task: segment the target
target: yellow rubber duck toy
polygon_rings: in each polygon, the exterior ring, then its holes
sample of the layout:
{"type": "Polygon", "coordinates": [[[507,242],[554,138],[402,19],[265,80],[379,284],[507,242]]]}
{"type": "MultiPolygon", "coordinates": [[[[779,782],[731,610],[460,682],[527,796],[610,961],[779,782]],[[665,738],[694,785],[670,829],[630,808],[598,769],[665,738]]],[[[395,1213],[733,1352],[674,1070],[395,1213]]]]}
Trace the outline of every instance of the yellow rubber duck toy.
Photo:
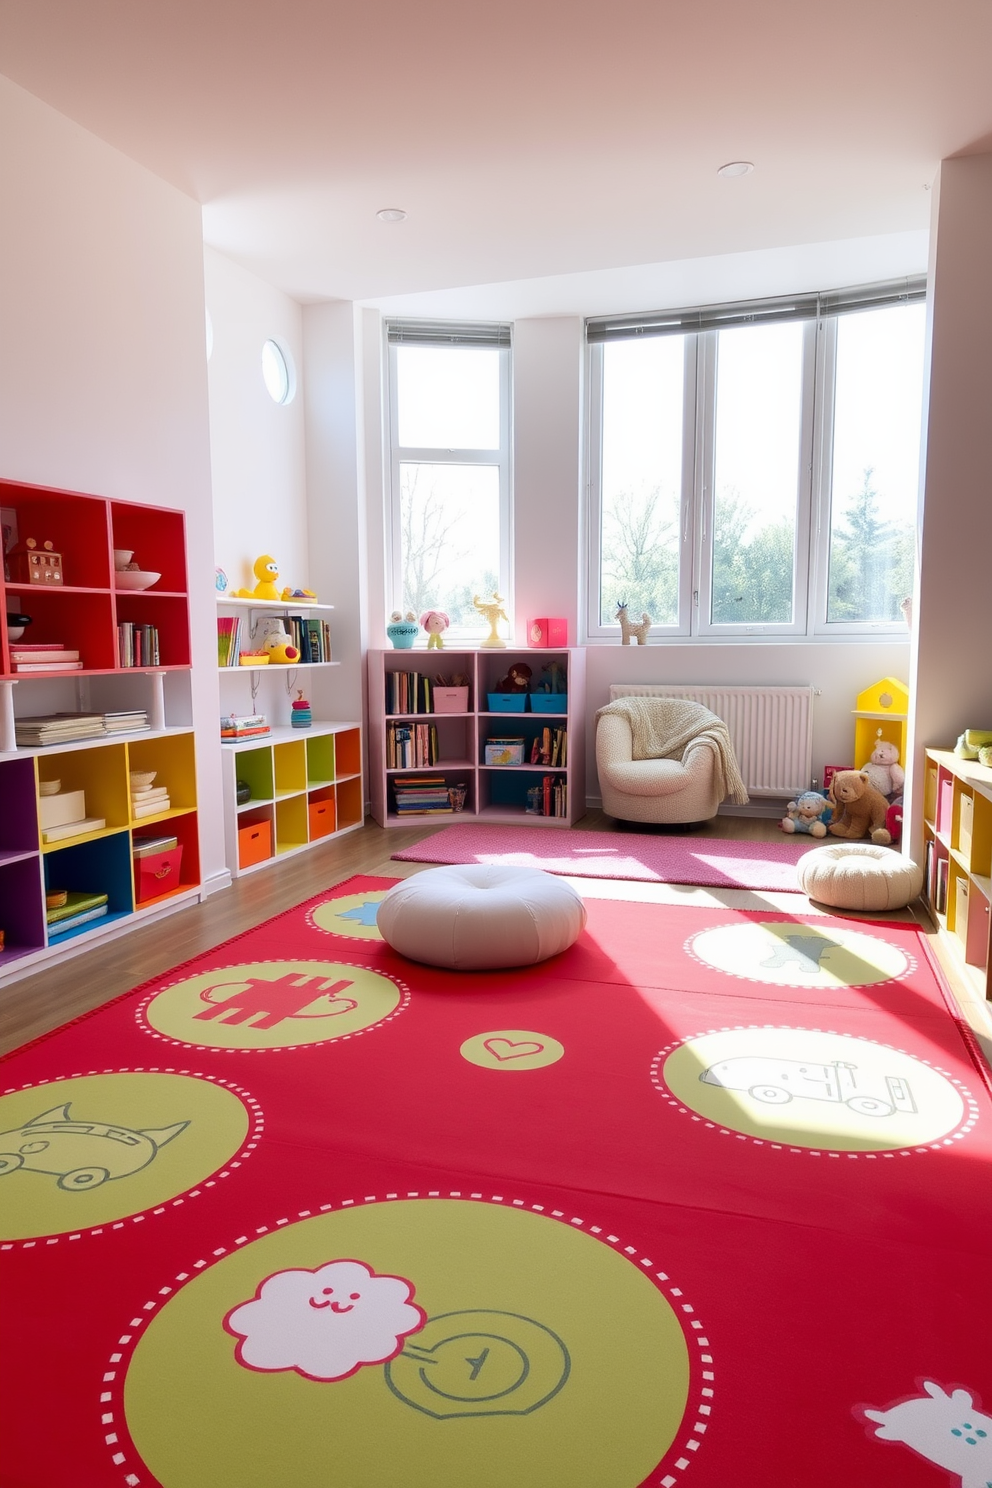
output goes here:
{"type": "Polygon", "coordinates": [[[253,590],[242,588],[235,591],[235,597],[278,601],[282,597],[277,586],[279,571],[278,565],[271,555],[262,555],[254,563],[253,570],[258,582],[253,590]]]}

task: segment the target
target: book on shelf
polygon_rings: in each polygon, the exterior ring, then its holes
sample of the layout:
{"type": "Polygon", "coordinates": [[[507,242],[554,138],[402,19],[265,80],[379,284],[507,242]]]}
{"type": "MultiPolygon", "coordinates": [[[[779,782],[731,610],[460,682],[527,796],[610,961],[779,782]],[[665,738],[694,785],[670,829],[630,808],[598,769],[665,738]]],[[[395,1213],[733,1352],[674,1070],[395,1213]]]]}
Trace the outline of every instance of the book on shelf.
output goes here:
{"type": "Polygon", "coordinates": [[[153,625],[124,621],[117,625],[118,645],[118,665],[123,668],[154,666],[160,664],[159,629],[153,625]]]}
{"type": "Polygon", "coordinates": [[[33,673],[46,674],[83,669],[83,661],[13,661],[12,670],[17,673],[33,673]]]}
{"type": "Polygon", "coordinates": [[[10,651],[12,659],[26,659],[32,657],[39,659],[59,659],[72,660],[79,659],[79,651],[67,649],[63,642],[41,642],[29,643],[16,641],[11,643],[10,651]]]}
{"type": "Polygon", "coordinates": [[[89,922],[95,921],[107,915],[109,911],[109,904],[104,904],[82,912],[69,919],[63,920],[48,926],[49,943],[57,937],[89,922]]]}
{"type": "Polygon", "coordinates": [[[46,910],[46,921],[50,926],[106,904],[108,900],[108,893],[89,893],[82,891],[69,891],[64,905],[46,910]]]}
{"type": "Polygon", "coordinates": [[[150,728],[147,711],[142,709],[116,711],[104,714],[104,724],[106,733],[131,732],[150,728]]]}
{"type": "Polygon", "coordinates": [[[440,756],[437,728],[434,723],[410,724],[391,724],[387,725],[386,744],[387,768],[420,768],[437,764],[440,756]]]}
{"type": "Polygon", "coordinates": [[[142,788],[133,789],[131,793],[132,800],[136,805],[159,799],[168,798],[168,788],[164,786],[159,787],[153,785],[142,788]]]}
{"type": "Polygon", "coordinates": [[[48,715],[15,717],[15,738],[19,747],[30,747],[102,737],[106,732],[103,714],[96,714],[67,712],[48,715]]]}
{"type": "Polygon", "coordinates": [[[453,809],[449,796],[447,783],[444,777],[434,776],[407,776],[393,781],[395,803],[397,815],[417,815],[450,813],[453,809]]]}
{"type": "Polygon", "coordinates": [[[106,818],[87,817],[79,820],[43,830],[42,835],[43,843],[48,844],[74,837],[102,830],[106,827],[106,818]]]}
{"type": "Polygon", "coordinates": [[[240,616],[218,616],[217,621],[218,643],[218,663],[220,667],[238,666],[243,636],[243,622],[240,616]]]}
{"type": "Polygon", "coordinates": [[[171,810],[171,802],[167,795],[162,799],[157,799],[150,802],[132,803],[132,814],[135,819],[139,820],[145,817],[162,813],[171,810]]]}

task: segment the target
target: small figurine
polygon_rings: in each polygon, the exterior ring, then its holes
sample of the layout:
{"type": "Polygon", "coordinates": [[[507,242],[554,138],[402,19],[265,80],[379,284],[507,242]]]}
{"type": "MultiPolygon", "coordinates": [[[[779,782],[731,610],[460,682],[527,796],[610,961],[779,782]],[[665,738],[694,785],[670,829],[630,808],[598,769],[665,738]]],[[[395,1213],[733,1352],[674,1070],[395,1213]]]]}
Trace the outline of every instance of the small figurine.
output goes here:
{"type": "Polygon", "coordinates": [[[312,712],[310,703],[304,696],[303,690],[299,689],[297,696],[297,700],[293,701],[291,707],[291,726],[295,728],[309,728],[312,724],[312,712]]]}
{"type": "Polygon", "coordinates": [[[490,627],[490,634],[481,643],[481,647],[493,647],[506,648],[506,642],[498,636],[497,622],[501,619],[509,623],[503,608],[504,600],[494,591],[491,601],[481,601],[477,594],[473,599],[473,606],[484,616],[490,627]]]}
{"type": "Polygon", "coordinates": [[[399,610],[394,610],[386,627],[386,635],[395,649],[411,649],[419,632],[417,619],[413,611],[408,611],[404,618],[399,610]]]}
{"type": "Polygon", "coordinates": [[[281,593],[281,599],[286,600],[295,599],[305,601],[311,601],[316,602],[317,598],[316,592],[306,588],[298,588],[284,587],[281,593]]]}
{"type": "Polygon", "coordinates": [[[258,582],[253,590],[240,588],[234,592],[234,597],[243,598],[253,598],[261,600],[278,600],[282,597],[276,585],[279,575],[278,565],[271,555],[262,555],[254,563],[253,570],[258,582]]]}
{"type": "Polygon", "coordinates": [[[646,612],[642,612],[641,620],[638,624],[631,622],[628,617],[628,603],[622,599],[618,604],[615,618],[619,621],[622,638],[622,645],[630,645],[632,636],[638,645],[646,645],[649,630],[653,620],[646,612]]]}
{"type": "Polygon", "coordinates": [[[562,694],[566,693],[565,669],[560,662],[554,660],[542,666],[542,671],[547,672],[549,676],[548,691],[553,694],[562,694]]]}
{"type": "Polygon", "coordinates": [[[450,619],[446,613],[435,610],[428,610],[420,618],[420,624],[428,634],[428,649],[443,649],[443,632],[450,626],[450,619]]]}

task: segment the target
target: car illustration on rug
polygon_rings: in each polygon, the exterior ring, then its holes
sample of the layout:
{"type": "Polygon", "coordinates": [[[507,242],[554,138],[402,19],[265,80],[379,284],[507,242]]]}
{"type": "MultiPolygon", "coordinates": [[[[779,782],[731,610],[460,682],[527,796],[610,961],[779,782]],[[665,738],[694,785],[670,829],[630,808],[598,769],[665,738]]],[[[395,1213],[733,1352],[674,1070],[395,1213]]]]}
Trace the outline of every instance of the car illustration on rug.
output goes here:
{"type": "Polygon", "coordinates": [[[71,1102],[44,1112],[22,1126],[0,1133],[0,1177],[22,1169],[48,1174],[57,1178],[58,1187],[69,1192],[88,1191],[107,1181],[135,1173],[151,1163],[161,1148],[185,1130],[190,1122],[184,1121],[159,1129],[135,1130],[121,1125],[75,1120],[70,1115],[71,1102]]]}
{"type": "Polygon", "coordinates": [[[740,1056],[727,1059],[711,1066],[699,1075],[700,1081],[726,1089],[744,1091],[754,1099],[770,1105],[784,1105],[796,1097],[845,1104],[861,1116],[889,1117],[897,1111],[915,1113],[917,1109],[909,1082],[899,1076],[887,1076],[873,1088],[859,1089],[855,1073],[858,1067],[850,1062],[834,1061],[826,1064],[756,1056],[740,1056]]]}

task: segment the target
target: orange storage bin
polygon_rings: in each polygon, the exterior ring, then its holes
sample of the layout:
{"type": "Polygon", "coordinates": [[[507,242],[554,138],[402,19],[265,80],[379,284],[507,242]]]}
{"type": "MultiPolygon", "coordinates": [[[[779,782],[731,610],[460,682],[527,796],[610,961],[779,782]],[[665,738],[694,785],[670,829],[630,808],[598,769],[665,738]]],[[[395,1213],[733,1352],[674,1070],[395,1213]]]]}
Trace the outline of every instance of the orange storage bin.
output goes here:
{"type": "Polygon", "coordinates": [[[272,824],[268,819],[247,824],[238,829],[239,856],[239,867],[243,869],[265,860],[272,855],[272,824]]]}
{"type": "Polygon", "coordinates": [[[309,836],[311,841],[328,835],[334,832],[336,823],[335,801],[330,797],[309,801],[309,836]]]}
{"type": "Polygon", "coordinates": [[[141,903],[179,889],[183,846],[179,845],[170,850],[134,859],[136,902],[141,903]]]}

